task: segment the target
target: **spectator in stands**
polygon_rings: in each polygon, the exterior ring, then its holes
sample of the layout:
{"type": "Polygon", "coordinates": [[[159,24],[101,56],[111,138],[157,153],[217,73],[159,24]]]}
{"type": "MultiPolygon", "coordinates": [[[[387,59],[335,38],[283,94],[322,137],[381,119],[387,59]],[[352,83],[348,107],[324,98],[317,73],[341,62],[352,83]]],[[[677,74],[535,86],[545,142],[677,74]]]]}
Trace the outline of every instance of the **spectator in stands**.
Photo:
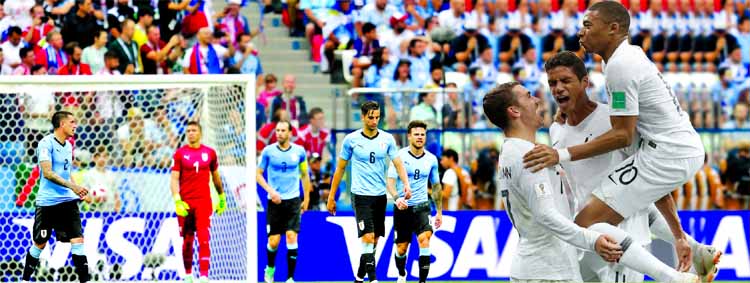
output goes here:
{"type": "Polygon", "coordinates": [[[363,7],[360,11],[359,16],[355,21],[355,26],[359,35],[363,35],[367,32],[363,30],[364,24],[369,23],[373,24],[379,34],[390,28],[389,24],[391,16],[399,10],[393,5],[388,3],[388,0],[374,0],[363,7]]]}
{"type": "Polygon", "coordinates": [[[172,72],[167,62],[173,62],[181,58],[174,56],[175,55],[172,51],[180,42],[180,35],[174,35],[167,44],[161,38],[159,27],[154,25],[148,27],[147,43],[146,41],[140,48],[140,55],[142,59],[144,74],[168,74],[172,72]]]}
{"type": "Polygon", "coordinates": [[[726,187],[727,195],[725,199],[725,209],[750,209],[750,142],[744,140],[739,143],[737,152],[733,151],[728,154],[727,162],[726,183],[726,187]]]}
{"type": "Polygon", "coordinates": [[[732,120],[728,121],[722,125],[721,129],[750,129],[750,121],[748,121],[748,103],[744,102],[739,102],[734,106],[734,110],[732,113],[732,120]]]}
{"type": "Polygon", "coordinates": [[[741,49],[742,59],[742,63],[746,65],[750,64],[750,16],[741,16],[740,23],[738,27],[738,32],[735,36],[741,49]]]}
{"type": "Polygon", "coordinates": [[[653,59],[654,50],[658,48],[655,47],[656,40],[652,32],[653,28],[653,23],[651,18],[645,17],[640,20],[640,29],[638,34],[632,36],[631,43],[632,45],[640,46],[648,58],[653,59]]]}
{"type": "Polygon", "coordinates": [[[149,160],[152,155],[152,150],[155,149],[155,144],[160,133],[160,129],[152,119],[146,118],[144,112],[139,108],[133,107],[127,110],[127,120],[124,124],[120,125],[116,131],[116,137],[119,145],[120,155],[124,166],[129,167],[139,167],[145,165],[145,161],[149,160]]]}
{"type": "Polygon", "coordinates": [[[727,68],[729,76],[731,76],[731,81],[732,85],[740,86],[746,83],[748,78],[748,65],[742,63],[742,56],[741,52],[742,50],[739,45],[733,47],[733,49],[729,51],[729,56],[725,60],[719,67],[722,68],[727,68]]]}
{"type": "Polygon", "coordinates": [[[533,48],[531,40],[526,34],[520,32],[520,23],[517,21],[510,21],[508,33],[499,38],[500,51],[499,58],[502,65],[506,67],[501,66],[501,70],[507,70],[517,62],[522,59],[523,56],[528,50],[533,48]]]}
{"type": "Polygon", "coordinates": [[[424,88],[429,89],[434,89],[439,88],[443,85],[443,81],[444,75],[442,67],[439,63],[431,63],[430,66],[430,79],[424,86],[424,88]]]}
{"type": "Polygon", "coordinates": [[[493,48],[487,47],[480,51],[481,55],[472,63],[470,67],[477,68],[481,71],[481,80],[483,84],[489,85],[493,85],[496,83],[498,75],[498,69],[493,62],[494,54],[495,54],[492,49],[493,48]]]}
{"type": "Polygon", "coordinates": [[[416,0],[403,0],[401,10],[409,16],[406,22],[408,26],[407,28],[413,32],[418,33],[425,25],[425,19],[429,17],[432,13],[427,13],[427,9],[419,4],[416,0]]]}
{"type": "Polygon", "coordinates": [[[173,0],[158,0],[158,8],[160,16],[158,23],[161,32],[162,40],[166,41],[170,40],[172,36],[178,34],[181,30],[185,10],[189,15],[196,11],[199,5],[201,5],[200,1],[196,1],[191,7],[192,0],[181,0],[177,1],[173,0]]]}
{"type": "MultiPolygon", "coordinates": [[[[576,38],[572,41],[570,37],[566,37],[563,31],[563,23],[561,18],[557,17],[552,20],[550,24],[551,32],[543,36],[542,41],[542,58],[544,62],[559,52],[569,50],[577,53],[579,45],[576,38]]],[[[636,33],[631,34],[635,35],[636,33]]]]}
{"type": "Polygon", "coordinates": [[[266,113],[266,109],[267,109],[264,105],[257,101],[256,102],[256,131],[258,131],[263,125],[263,124],[267,122],[266,113]]]}
{"type": "Polygon", "coordinates": [[[706,71],[713,72],[718,65],[729,57],[731,51],[738,47],[738,42],[736,38],[727,32],[727,26],[725,21],[715,20],[714,23],[714,30],[712,34],[708,36],[703,49],[705,53],[706,65],[706,71]]]}
{"type": "Polygon", "coordinates": [[[115,6],[111,8],[107,11],[108,17],[113,17],[117,23],[122,24],[127,20],[131,20],[135,23],[137,12],[134,8],[129,5],[129,0],[114,0],[117,1],[115,6]]]}
{"type": "Polygon", "coordinates": [[[230,45],[226,48],[218,44],[211,43],[212,35],[210,28],[205,27],[200,29],[196,36],[198,40],[192,48],[188,49],[182,61],[182,65],[183,69],[186,74],[223,74],[223,60],[234,55],[234,46],[230,45]]]}
{"type": "Polygon", "coordinates": [[[42,75],[46,75],[48,74],[46,68],[42,65],[37,64],[31,67],[31,75],[39,76],[42,75]]]}
{"type": "MultiPolygon", "coordinates": [[[[481,77],[481,73],[480,69],[475,67],[476,68],[469,68],[468,73],[470,81],[466,83],[463,87],[464,91],[463,97],[466,102],[470,103],[473,109],[472,113],[483,113],[482,108],[484,95],[488,91],[490,86],[482,83],[481,77]]],[[[475,118],[474,120],[479,120],[475,118]]]]}
{"type": "Polygon", "coordinates": [[[302,0],[299,3],[299,10],[303,10],[306,24],[305,27],[305,36],[308,42],[312,42],[315,35],[322,35],[322,31],[328,20],[329,16],[329,11],[333,8],[337,1],[324,1],[302,0]]]}
{"type": "Polygon", "coordinates": [[[579,11],[578,6],[578,1],[574,0],[563,0],[562,5],[560,11],[558,11],[557,16],[563,18],[563,30],[566,36],[570,38],[577,38],[578,29],[583,17],[583,13],[579,11]]]}
{"type": "MultiPolygon", "coordinates": [[[[539,35],[542,36],[547,34],[551,32],[552,28],[552,22],[554,17],[552,10],[551,0],[538,0],[536,6],[536,13],[534,16],[534,18],[538,19],[539,31],[539,35]]],[[[532,9],[534,8],[532,5],[532,9]]]]}
{"type": "Polygon", "coordinates": [[[476,209],[485,210],[495,209],[495,200],[497,188],[494,180],[495,172],[497,166],[499,151],[493,146],[481,149],[478,154],[478,158],[472,163],[472,183],[476,185],[474,196],[475,206],[476,209]]]}
{"type": "Polygon", "coordinates": [[[664,26],[665,38],[665,48],[666,59],[665,63],[669,64],[672,69],[676,72],[676,64],[679,58],[680,46],[680,40],[682,33],[679,27],[679,19],[678,0],[667,0],[667,9],[662,16],[662,25],[664,26]]]}
{"type": "Polygon", "coordinates": [[[119,68],[119,60],[120,62],[119,56],[115,52],[110,50],[105,53],[104,58],[104,64],[103,68],[101,68],[97,74],[102,75],[121,75],[119,68]]]}
{"type": "MultiPolygon", "coordinates": [[[[500,51],[499,46],[499,41],[495,39],[499,39],[507,30],[503,31],[500,30],[500,24],[498,24],[499,18],[492,16],[494,17],[489,17],[488,22],[486,28],[480,28],[479,32],[487,39],[488,43],[492,50],[492,61],[494,65],[497,65],[498,61],[497,55],[500,51]]],[[[545,0],[543,1],[549,1],[545,0]]]]}
{"type": "Polygon", "coordinates": [[[35,56],[36,60],[36,64],[42,65],[46,67],[49,73],[55,75],[59,69],[68,63],[68,58],[63,49],[64,43],[61,34],[56,29],[47,34],[46,39],[46,46],[36,52],[35,56]]]}
{"type": "Polygon", "coordinates": [[[419,86],[423,86],[429,81],[430,69],[430,59],[426,53],[427,43],[423,38],[412,38],[408,44],[408,52],[406,58],[410,61],[411,65],[410,69],[413,82],[419,86]]]}
{"type": "Polygon", "coordinates": [[[69,58],[68,63],[60,68],[58,71],[58,75],[92,75],[92,71],[89,65],[81,62],[82,54],[82,50],[77,42],[71,42],[66,45],[64,49],[66,54],[69,58]]]}
{"type": "Polygon", "coordinates": [[[473,191],[471,188],[471,179],[467,171],[462,169],[459,165],[459,155],[454,149],[446,149],[441,153],[440,165],[445,171],[442,177],[441,181],[443,189],[442,193],[443,201],[445,205],[444,209],[448,211],[456,211],[462,209],[470,209],[474,207],[473,198],[473,191]]]}
{"type": "MultiPolygon", "coordinates": [[[[447,129],[460,128],[465,128],[467,125],[466,121],[470,121],[471,117],[471,105],[462,99],[458,92],[450,91],[452,92],[447,92],[447,96],[448,100],[444,103],[441,111],[442,121],[442,127],[447,129]]],[[[456,84],[451,82],[447,84],[447,88],[457,88],[456,84]]]]}
{"type": "Polygon", "coordinates": [[[13,75],[31,75],[31,69],[33,65],[34,67],[35,61],[35,55],[33,49],[30,47],[24,47],[19,50],[19,55],[22,59],[20,63],[13,70],[13,75]]]}
{"type": "Polygon", "coordinates": [[[724,21],[726,25],[728,33],[737,34],[737,26],[739,22],[739,17],[734,5],[735,0],[718,0],[720,8],[720,11],[714,11],[713,16],[715,21],[724,21]]]}
{"type": "Polygon", "coordinates": [[[40,5],[34,5],[30,10],[30,14],[32,19],[30,24],[24,33],[23,38],[27,42],[32,46],[37,46],[40,40],[46,37],[47,34],[55,28],[54,21],[50,19],[46,16],[42,6],[40,5]]]}
{"type": "Polygon", "coordinates": [[[677,208],[681,210],[706,210],[723,207],[723,193],[724,189],[718,172],[708,163],[708,153],[704,158],[704,165],[696,174],[693,178],[689,179],[687,183],[673,192],[673,197],[675,201],[677,208]]]}
{"type": "Polygon", "coordinates": [[[539,95],[538,91],[541,91],[540,87],[541,85],[540,80],[541,76],[544,71],[539,65],[538,62],[535,49],[529,49],[523,54],[523,58],[514,65],[512,69],[520,69],[520,82],[534,95],[539,95]]]}
{"type": "Polygon", "coordinates": [[[352,62],[351,71],[353,78],[352,83],[353,87],[362,87],[363,70],[369,68],[374,51],[380,47],[376,27],[373,23],[367,22],[361,26],[361,36],[354,41],[353,47],[356,53],[352,62]]]}
{"type": "MultiPolygon", "coordinates": [[[[15,22],[17,25],[23,29],[26,29],[33,24],[32,23],[33,14],[29,16],[29,11],[37,4],[37,0],[14,0],[10,1],[5,1],[4,5],[0,5],[0,10],[3,10],[5,13],[5,17],[9,19],[11,22],[15,22]]],[[[1,30],[5,30],[6,26],[1,30]]]]}
{"type": "Polygon", "coordinates": [[[396,64],[391,61],[390,49],[384,47],[379,47],[374,52],[372,58],[372,64],[368,68],[366,73],[365,82],[365,87],[375,87],[375,88],[390,84],[390,81],[395,71],[396,64]]]}
{"type": "MultiPolygon", "coordinates": [[[[386,122],[389,123],[389,128],[394,129],[400,119],[405,113],[403,112],[415,103],[417,98],[416,93],[412,94],[400,92],[390,92],[385,94],[386,97],[385,104],[387,110],[386,117],[386,122]]],[[[383,87],[398,89],[412,89],[419,88],[422,86],[415,84],[411,76],[411,62],[402,58],[396,66],[396,70],[393,75],[393,79],[389,85],[383,87]]]]}
{"type": "Polygon", "coordinates": [[[353,41],[357,36],[354,24],[354,18],[357,12],[354,10],[350,0],[338,0],[328,16],[326,31],[331,34],[322,33],[325,39],[324,50],[325,61],[321,61],[321,72],[329,72],[329,65],[334,63],[334,50],[339,49],[352,49],[353,41]]]}
{"type": "Polygon", "coordinates": [[[379,34],[379,38],[383,46],[388,47],[391,52],[395,57],[400,58],[406,57],[404,53],[407,43],[411,47],[410,41],[416,36],[411,30],[408,30],[406,22],[409,14],[404,14],[400,12],[395,12],[390,18],[390,29],[379,34]]]}
{"type": "MultiPolygon", "coordinates": [[[[12,26],[7,30],[8,36],[8,40],[0,45],[4,52],[4,64],[12,69],[14,69],[20,65],[21,65],[22,57],[24,57],[19,55],[22,48],[28,46],[26,42],[22,40],[22,32],[19,26],[12,26]]],[[[31,65],[28,66],[30,69],[31,65]]]]}
{"type": "Polygon", "coordinates": [[[138,20],[135,26],[132,39],[136,43],[138,47],[142,47],[149,40],[147,33],[149,27],[152,26],[154,18],[154,11],[149,7],[142,7],[138,9],[138,20]]]}
{"type": "MultiPolygon", "coordinates": [[[[166,107],[163,105],[158,105],[154,113],[153,119],[158,129],[153,138],[153,148],[151,152],[150,157],[146,162],[147,165],[159,168],[165,168],[170,166],[175,148],[178,148],[180,142],[179,137],[183,133],[177,124],[173,123],[168,117],[166,107]]],[[[230,112],[230,118],[236,110],[233,108],[230,112]]]]}
{"type": "Polygon", "coordinates": [[[75,5],[75,1],[69,0],[47,0],[43,3],[43,7],[46,13],[50,18],[54,20],[56,26],[63,26],[63,19],[75,5]]]}
{"type": "Polygon", "coordinates": [[[270,73],[264,76],[264,88],[260,92],[258,96],[257,101],[259,103],[266,109],[266,115],[264,116],[269,116],[270,109],[270,105],[274,99],[282,93],[277,87],[277,79],[275,75],[270,73]]]}
{"type": "Polygon", "coordinates": [[[242,0],[229,0],[225,8],[216,18],[216,25],[218,29],[225,32],[231,40],[231,41],[226,44],[236,44],[239,40],[241,35],[245,34],[252,36],[260,31],[254,31],[251,35],[250,23],[246,17],[240,13],[240,5],[242,4],[242,0]]]}
{"type": "Polygon", "coordinates": [[[318,107],[314,107],[310,111],[308,115],[310,119],[308,124],[300,128],[299,135],[303,142],[303,146],[306,151],[308,156],[312,156],[316,154],[320,157],[324,156],[324,149],[327,149],[329,154],[331,153],[334,148],[331,143],[330,139],[331,133],[329,129],[325,127],[325,115],[322,109],[318,107]]]}
{"type": "Polygon", "coordinates": [[[302,96],[295,95],[296,85],[296,79],[294,75],[290,74],[286,74],[283,79],[282,85],[283,87],[283,93],[272,100],[271,108],[271,112],[275,113],[278,108],[285,109],[289,116],[289,120],[294,127],[300,127],[308,124],[307,109],[306,104],[302,96]]]}
{"type": "Polygon", "coordinates": [[[252,37],[248,34],[241,34],[237,44],[240,52],[236,52],[234,56],[235,67],[239,69],[242,74],[247,74],[256,76],[256,87],[260,87],[263,83],[263,69],[260,60],[257,56],[257,51],[251,41],[252,37]]]}
{"type": "Polygon", "coordinates": [[[732,84],[732,76],[728,68],[719,68],[718,73],[719,81],[711,87],[711,95],[714,101],[721,105],[721,112],[723,117],[727,117],[731,115],[733,109],[739,98],[740,91],[740,87],[732,84]]]}
{"type": "Polygon", "coordinates": [[[87,202],[91,204],[90,210],[95,211],[111,211],[118,212],[122,209],[122,204],[116,181],[114,172],[107,167],[109,164],[109,152],[105,146],[98,146],[93,154],[94,168],[87,169],[83,176],[83,185],[90,189],[90,194],[86,196],[87,202]],[[94,192],[99,193],[104,192],[105,196],[94,196],[94,192]]]}
{"type": "Polygon", "coordinates": [[[93,44],[93,36],[99,28],[96,17],[94,15],[95,11],[93,7],[92,0],[76,0],[77,8],[74,13],[69,14],[65,17],[63,26],[62,27],[62,37],[65,42],[77,42],[82,46],[88,46],[93,44]]]}
{"type": "Polygon", "coordinates": [[[130,74],[141,73],[142,69],[140,63],[138,47],[136,43],[132,40],[135,27],[135,22],[129,19],[122,22],[121,27],[121,32],[120,37],[109,43],[108,50],[113,52],[118,56],[119,62],[118,71],[123,74],[130,74]]]}
{"type": "Polygon", "coordinates": [[[108,33],[104,30],[100,29],[92,34],[94,39],[93,44],[88,46],[83,49],[82,53],[82,57],[81,61],[86,64],[90,66],[92,73],[98,73],[104,66],[104,54],[108,51],[106,46],[107,44],[107,39],[108,33]]]}
{"type": "MultiPolygon", "coordinates": [[[[25,139],[26,156],[28,157],[30,162],[36,162],[36,152],[39,141],[52,130],[52,126],[49,121],[54,110],[56,103],[54,94],[50,91],[34,91],[33,93],[29,92],[20,94],[19,101],[24,109],[22,116],[24,123],[24,127],[23,131],[25,139]]],[[[40,64],[30,68],[28,72],[32,73],[32,68],[38,73],[44,68],[40,64]]]]}
{"type": "Polygon", "coordinates": [[[450,8],[439,12],[438,16],[439,26],[453,29],[455,35],[463,34],[466,23],[472,21],[476,23],[477,25],[468,25],[471,27],[478,27],[478,18],[474,15],[466,11],[466,2],[462,0],[450,0],[450,8]]]}
{"type": "MultiPolygon", "coordinates": [[[[283,120],[285,121],[289,121],[288,113],[284,108],[279,108],[274,111],[270,123],[265,124],[261,128],[257,133],[256,146],[256,154],[259,155],[264,147],[271,144],[275,143],[277,139],[275,132],[275,127],[278,122],[283,120]]],[[[302,138],[299,138],[297,127],[292,126],[290,141],[301,146],[304,146],[302,138]]]]}
{"type": "Polygon", "coordinates": [[[464,24],[463,31],[458,37],[454,38],[451,44],[451,50],[455,56],[455,60],[454,62],[463,66],[461,67],[454,65],[453,69],[462,69],[469,66],[480,57],[482,51],[490,47],[486,37],[478,33],[477,28],[477,23],[474,21],[468,21],[464,24]]]}
{"type": "Polygon", "coordinates": [[[437,93],[431,92],[428,93],[420,93],[419,96],[420,103],[412,107],[410,110],[409,120],[412,121],[416,120],[420,120],[426,123],[430,129],[440,128],[440,123],[442,119],[441,112],[438,112],[435,106],[437,93]]]}
{"type": "Polygon", "coordinates": [[[4,59],[3,52],[2,48],[0,48],[0,75],[10,75],[12,74],[12,70],[10,67],[3,64],[4,59]]]}
{"type": "Polygon", "coordinates": [[[680,12],[677,21],[677,27],[680,34],[679,49],[680,64],[681,64],[680,70],[684,72],[690,72],[692,69],[692,64],[693,60],[698,61],[702,61],[703,56],[701,50],[699,42],[702,40],[700,24],[691,8],[691,4],[681,1],[680,4],[680,12]]]}
{"type": "Polygon", "coordinates": [[[321,169],[323,163],[320,155],[316,153],[310,154],[310,181],[314,190],[309,194],[310,196],[309,209],[315,211],[325,210],[325,203],[320,201],[322,199],[327,199],[330,188],[330,174],[321,169]]]}

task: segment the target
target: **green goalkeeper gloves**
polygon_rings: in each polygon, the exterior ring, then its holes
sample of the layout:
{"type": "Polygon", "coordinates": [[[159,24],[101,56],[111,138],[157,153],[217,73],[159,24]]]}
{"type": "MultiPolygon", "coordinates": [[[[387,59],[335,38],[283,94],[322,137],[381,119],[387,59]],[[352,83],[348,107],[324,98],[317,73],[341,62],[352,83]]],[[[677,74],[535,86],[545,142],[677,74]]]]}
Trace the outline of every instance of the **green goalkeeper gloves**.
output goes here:
{"type": "Polygon", "coordinates": [[[221,193],[220,195],[219,193],[219,202],[216,211],[217,214],[220,215],[225,211],[226,207],[226,197],[225,193],[221,193]]]}
{"type": "Polygon", "coordinates": [[[184,217],[188,215],[188,211],[190,208],[188,204],[186,202],[182,201],[179,195],[175,195],[174,197],[175,201],[176,215],[184,217]]]}

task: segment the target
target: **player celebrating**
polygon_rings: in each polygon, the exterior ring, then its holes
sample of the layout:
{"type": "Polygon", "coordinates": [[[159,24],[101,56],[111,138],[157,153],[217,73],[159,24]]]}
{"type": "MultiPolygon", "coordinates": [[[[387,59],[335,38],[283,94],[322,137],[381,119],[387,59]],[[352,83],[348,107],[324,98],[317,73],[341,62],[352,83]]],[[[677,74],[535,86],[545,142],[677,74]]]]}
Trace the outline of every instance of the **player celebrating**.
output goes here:
{"type": "Polygon", "coordinates": [[[435,201],[437,212],[435,220],[435,229],[440,228],[442,221],[442,188],[439,176],[437,158],[431,153],[424,149],[427,125],[421,121],[416,120],[409,123],[407,131],[410,146],[399,150],[398,155],[403,161],[409,180],[409,184],[413,190],[411,199],[405,201],[403,190],[400,185],[396,188],[397,173],[394,166],[390,166],[388,171],[387,188],[395,201],[394,218],[394,234],[397,251],[394,257],[399,273],[397,283],[406,283],[406,254],[413,234],[417,235],[420,253],[419,260],[419,283],[426,282],[430,266],[430,256],[429,243],[433,232],[429,219],[431,211],[428,195],[428,179],[432,184],[432,196],[435,201]]]}
{"type": "Polygon", "coordinates": [[[565,192],[565,182],[564,173],[559,167],[554,170],[546,169],[535,172],[523,167],[522,154],[534,148],[536,131],[541,127],[543,121],[539,99],[531,96],[530,92],[517,82],[504,83],[486,94],[483,104],[485,114],[491,122],[502,129],[507,137],[500,153],[500,191],[506,202],[509,217],[518,231],[520,238],[518,250],[524,252],[515,256],[511,269],[511,280],[550,280],[581,281],[577,254],[573,246],[584,250],[595,251],[604,259],[610,261],[618,261],[628,267],[645,273],[661,282],[700,282],[697,275],[686,273],[680,273],[664,264],[639,245],[625,232],[606,223],[597,223],[586,229],[576,226],[571,220],[570,209],[565,192]]]}
{"type": "Polygon", "coordinates": [[[52,115],[53,134],[48,135],[39,142],[37,150],[37,157],[42,175],[36,201],[36,208],[33,229],[33,244],[27,254],[22,277],[22,281],[29,281],[39,263],[39,258],[51,235],[53,229],[56,233],[56,240],[60,242],[70,242],[72,258],[76,273],[80,282],[88,282],[90,278],[87,260],[85,256],[81,220],[78,206],[78,202],[88,195],[88,189],[73,182],[71,178],[72,166],[72,144],[66,140],[76,134],[77,122],[72,113],[65,111],[58,111],[52,115]]]}
{"type": "Polygon", "coordinates": [[[187,123],[186,136],[188,144],[181,147],[174,154],[174,163],[172,169],[170,187],[174,199],[181,235],[183,239],[183,261],[186,273],[185,282],[193,282],[192,270],[193,250],[193,242],[197,231],[199,246],[199,262],[200,282],[208,282],[210,255],[209,237],[210,219],[213,209],[209,184],[210,178],[219,195],[219,203],[216,213],[221,215],[226,208],[226,198],[218,168],[217,153],[210,147],[201,144],[202,129],[199,123],[193,120],[187,123]]]}
{"type": "Polygon", "coordinates": [[[267,222],[269,226],[267,252],[268,264],[265,270],[265,282],[274,283],[275,259],[281,233],[286,233],[288,271],[286,283],[292,283],[297,260],[298,250],[297,238],[300,230],[301,213],[307,210],[309,202],[309,194],[312,189],[308,171],[308,164],[304,147],[290,143],[292,127],[289,121],[281,120],[276,125],[276,136],[278,141],[263,149],[257,170],[256,181],[262,188],[268,192],[268,205],[267,222]],[[299,187],[301,179],[304,190],[304,199],[300,201],[299,187]],[[268,183],[263,176],[264,171],[268,171],[268,183]]]}
{"type": "MultiPolygon", "coordinates": [[[[555,148],[564,148],[588,142],[612,128],[608,120],[609,114],[608,106],[591,101],[586,94],[586,88],[589,82],[584,62],[572,52],[566,51],[557,54],[545,63],[545,67],[551,92],[562,114],[562,120],[557,121],[550,126],[550,139],[555,148]]],[[[626,152],[618,150],[581,160],[561,162],[561,166],[565,168],[566,176],[575,186],[573,192],[577,201],[576,212],[580,211],[589,200],[592,192],[606,177],[607,172],[600,168],[609,168],[626,158],[626,152]]],[[[667,241],[674,241],[667,224],[660,214],[652,204],[648,209],[644,209],[623,221],[619,226],[631,235],[637,244],[644,246],[650,243],[649,223],[651,223],[651,229],[657,237],[667,241]]],[[[643,273],[619,266],[612,270],[608,268],[590,268],[595,271],[603,271],[596,279],[586,276],[586,268],[595,265],[590,262],[581,262],[582,272],[584,282],[596,281],[611,282],[643,282],[643,273]]],[[[713,270],[713,257],[717,252],[714,248],[697,243],[693,238],[687,235],[691,247],[694,251],[693,262],[699,274],[703,270],[713,270]]]]}
{"type": "Polygon", "coordinates": [[[385,236],[385,213],[387,200],[386,195],[386,158],[390,158],[404,186],[404,198],[408,200],[411,196],[411,190],[403,164],[398,152],[395,141],[392,135],[377,128],[380,117],[380,105],[372,100],[362,104],[361,108],[363,128],[347,135],[344,139],[341,152],[333,178],[327,204],[328,212],[335,215],[336,211],[336,204],[335,199],[337,190],[349,161],[352,161],[351,180],[352,204],[354,208],[358,231],[358,235],[361,239],[363,248],[356,277],[356,282],[362,282],[366,273],[370,282],[376,282],[375,249],[378,237],[385,236]]]}
{"type": "Polygon", "coordinates": [[[536,171],[563,162],[584,159],[629,146],[637,141],[638,148],[635,153],[610,170],[606,177],[593,192],[593,199],[576,215],[576,223],[587,228],[595,223],[607,223],[616,225],[654,202],[668,223],[675,240],[680,270],[687,271],[691,264],[691,249],[679,222],[671,192],[691,178],[703,164],[704,149],[699,136],[692,126],[688,116],[680,107],[679,103],[655,66],[646,56],[641,48],[628,43],[628,33],[630,17],[626,9],[620,3],[613,1],[603,1],[590,6],[583,19],[583,26],[579,33],[580,41],[586,51],[600,55],[605,63],[604,72],[610,104],[610,117],[612,129],[586,143],[558,150],[544,145],[538,145],[524,156],[524,166],[536,171]],[[638,133],[640,140],[635,140],[638,133]]]}

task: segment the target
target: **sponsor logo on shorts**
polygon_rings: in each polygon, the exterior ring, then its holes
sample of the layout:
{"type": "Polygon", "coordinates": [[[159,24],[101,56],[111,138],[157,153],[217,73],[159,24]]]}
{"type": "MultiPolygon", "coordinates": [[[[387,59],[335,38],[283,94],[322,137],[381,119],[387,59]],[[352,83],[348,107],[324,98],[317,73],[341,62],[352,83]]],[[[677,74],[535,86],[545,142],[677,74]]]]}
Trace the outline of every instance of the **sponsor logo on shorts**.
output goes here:
{"type": "Polygon", "coordinates": [[[358,224],[359,230],[364,231],[365,225],[363,220],[361,222],[360,220],[358,224]]]}
{"type": "Polygon", "coordinates": [[[47,236],[47,231],[48,230],[44,229],[40,231],[40,234],[42,238],[46,238],[47,236]]]}

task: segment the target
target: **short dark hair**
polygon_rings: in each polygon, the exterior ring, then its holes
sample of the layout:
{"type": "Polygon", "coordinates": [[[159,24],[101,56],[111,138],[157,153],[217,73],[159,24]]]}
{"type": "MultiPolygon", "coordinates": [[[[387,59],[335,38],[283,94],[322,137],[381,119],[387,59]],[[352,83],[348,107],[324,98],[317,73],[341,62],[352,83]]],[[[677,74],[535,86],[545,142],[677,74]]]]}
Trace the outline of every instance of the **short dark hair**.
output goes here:
{"type": "Polygon", "coordinates": [[[412,120],[408,125],[407,130],[407,134],[411,134],[411,130],[415,128],[423,128],[426,132],[427,128],[427,124],[424,122],[420,120],[412,120]]]}
{"type": "Polygon", "coordinates": [[[616,1],[601,1],[603,2],[598,2],[592,5],[587,9],[590,11],[599,11],[599,16],[606,24],[615,23],[619,25],[621,31],[625,33],[629,32],[630,17],[629,13],[625,7],[620,3],[616,1]]]}
{"type": "Polygon", "coordinates": [[[153,18],[154,14],[155,14],[153,9],[147,6],[140,6],[137,13],[137,16],[139,20],[144,16],[152,16],[153,18]]]}
{"type": "Polygon", "coordinates": [[[186,127],[189,126],[197,126],[202,133],[202,127],[198,121],[192,120],[187,123],[186,127]]]}
{"type": "Polygon", "coordinates": [[[276,76],[274,74],[270,73],[266,75],[265,74],[264,79],[266,83],[273,82],[277,82],[278,80],[276,76]]]}
{"type": "Polygon", "coordinates": [[[278,124],[282,123],[286,123],[287,125],[287,127],[288,131],[292,132],[292,126],[290,121],[285,119],[283,120],[281,120],[277,122],[276,126],[278,126],[278,124]]]}
{"type": "Polygon", "coordinates": [[[750,16],[746,15],[743,15],[739,20],[738,22],[741,26],[741,24],[746,21],[750,21],[750,16]]]}
{"type": "Polygon", "coordinates": [[[67,43],[64,47],[64,51],[67,55],[72,56],[76,48],[80,47],[78,43],[78,42],[75,41],[67,43]]]}
{"type": "Polygon", "coordinates": [[[563,51],[556,54],[545,63],[545,71],[548,72],[553,69],[557,67],[566,67],[570,69],[576,76],[580,81],[587,75],[587,71],[584,62],[574,53],[570,51],[563,51]]]}
{"type": "Polygon", "coordinates": [[[445,157],[452,159],[453,159],[454,162],[458,163],[459,159],[459,155],[458,154],[455,150],[451,149],[446,149],[442,151],[442,156],[445,157]]]}
{"type": "Polygon", "coordinates": [[[26,56],[29,52],[33,52],[34,51],[32,47],[22,47],[19,51],[19,55],[21,59],[27,58],[26,57],[26,56]]]}
{"type": "Polygon", "coordinates": [[[58,111],[53,114],[51,121],[54,129],[55,129],[59,128],[62,120],[70,116],[74,116],[71,112],[65,111],[58,111]]]}
{"type": "Polygon", "coordinates": [[[22,29],[18,26],[11,26],[7,31],[9,36],[14,34],[21,35],[23,34],[22,29]]]}
{"type": "Polygon", "coordinates": [[[367,22],[363,24],[362,29],[362,34],[366,34],[376,29],[376,26],[373,24],[369,22],[367,22]]]}
{"type": "Polygon", "coordinates": [[[34,65],[30,68],[30,72],[33,74],[42,69],[43,68],[45,68],[45,66],[40,64],[36,64],[34,65]]]}
{"type": "Polygon", "coordinates": [[[380,110],[380,106],[378,102],[374,101],[368,101],[364,103],[363,103],[361,107],[361,113],[364,117],[366,115],[371,111],[376,110],[380,110]]]}
{"type": "Polygon", "coordinates": [[[105,60],[108,59],[117,59],[119,60],[117,53],[112,50],[108,50],[104,55],[105,60]]]}
{"type": "Polygon", "coordinates": [[[319,107],[315,107],[311,109],[308,114],[308,117],[311,118],[315,117],[315,115],[323,113],[323,110],[319,107]]]}
{"type": "Polygon", "coordinates": [[[283,109],[285,108],[279,107],[272,113],[271,122],[278,122],[282,120],[281,113],[287,110],[283,109]]]}
{"type": "Polygon", "coordinates": [[[489,91],[485,96],[483,100],[483,106],[484,112],[490,122],[502,129],[506,129],[510,123],[507,115],[507,108],[516,104],[516,98],[512,91],[513,87],[520,85],[520,83],[516,81],[512,81],[500,85],[489,91]]]}

